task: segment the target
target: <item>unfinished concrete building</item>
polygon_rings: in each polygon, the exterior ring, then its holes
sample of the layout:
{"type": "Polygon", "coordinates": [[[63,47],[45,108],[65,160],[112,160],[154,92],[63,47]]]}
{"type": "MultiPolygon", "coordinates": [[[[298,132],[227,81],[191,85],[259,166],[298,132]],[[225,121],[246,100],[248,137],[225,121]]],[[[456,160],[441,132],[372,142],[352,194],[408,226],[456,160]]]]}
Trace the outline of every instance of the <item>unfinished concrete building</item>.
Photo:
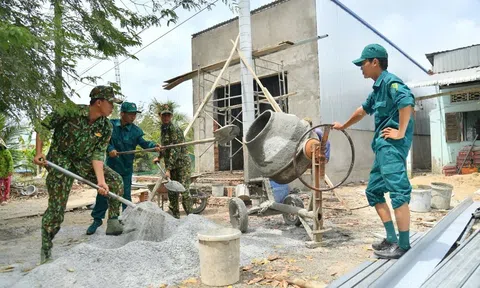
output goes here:
{"type": "MultiPolygon", "coordinates": [[[[385,46],[389,54],[390,71],[407,81],[426,73],[404,53],[391,45],[340,6],[338,1],[324,0],[278,0],[252,11],[251,16],[254,69],[264,85],[277,100],[284,112],[295,114],[300,118],[309,117],[313,120],[313,125],[346,121],[350,115],[366,98],[371,91],[373,82],[364,79],[359,68],[353,65],[351,61],[358,58],[364,46],[370,43],[378,43],[385,46]]],[[[192,79],[194,112],[196,111],[229,55],[234,40],[238,34],[238,18],[233,18],[192,35],[192,71],[166,81],[165,89],[172,89],[184,81],[192,79]]],[[[240,78],[240,66],[238,58],[233,59],[227,72],[222,75],[221,83],[210,100],[205,113],[201,113],[194,126],[195,139],[211,138],[216,125],[230,123],[242,127],[242,105],[240,78]]],[[[241,136],[228,147],[219,147],[213,144],[197,145],[195,149],[196,172],[243,170],[243,150],[241,136]]],[[[370,145],[374,132],[374,117],[367,117],[347,131],[355,142],[356,160],[350,181],[367,180],[374,157],[370,145]]],[[[334,183],[345,175],[350,157],[348,143],[339,132],[331,134],[332,148],[330,162],[327,166],[327,173],[334,183]]],[[[417,125],[415,141],[429,160],[430,156],[424,147],[430,147],[429,138],[428,111],[432,108],[425,102],[417,114],[417,125]]],[[[256,116],[270,108],[258,86],[254,84],[256,116]]],[[[415,168],[430,168],[426,161],[413,159],[409,164],[415,168]]]]}

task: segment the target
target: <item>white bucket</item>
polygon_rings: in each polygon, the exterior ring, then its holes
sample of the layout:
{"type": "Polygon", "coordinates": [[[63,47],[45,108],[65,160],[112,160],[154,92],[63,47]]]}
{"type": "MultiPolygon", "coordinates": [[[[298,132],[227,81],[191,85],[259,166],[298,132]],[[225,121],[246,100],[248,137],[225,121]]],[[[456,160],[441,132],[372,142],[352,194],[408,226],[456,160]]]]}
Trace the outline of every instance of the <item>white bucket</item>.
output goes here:
{"type": "Polygon", "coordinates": [[[230,228],[219,228],[210,230],[204,231],[198,233],[199,245],[200,267],[201,280],[203,284],[210,286],[224,286],[231,285],[239,281],[240,277],[240,240],[241,230],[230,228]]]}
{"type": "Polygon", "coordinates": [[[223,197],[224,195],[224,184],[212,184],[212,195],[215,197],[223,197]]]}
{"type": "Polygon", "coordinates": [[[449,184],[438,182],[433,182],[431,183],[432,191],[432,200],[431,207],[437,209],[449,209],[451,201],[453,186],[449,184]]]}
{"type": "Polygon", "coordinates": [[[411,194],[411,198],[409,206],[411,211],[416,212],[429,212],[431,209],[432,191],[430,186],[426,185],[418,185],[418,188],[412,189],[411,194]]]}

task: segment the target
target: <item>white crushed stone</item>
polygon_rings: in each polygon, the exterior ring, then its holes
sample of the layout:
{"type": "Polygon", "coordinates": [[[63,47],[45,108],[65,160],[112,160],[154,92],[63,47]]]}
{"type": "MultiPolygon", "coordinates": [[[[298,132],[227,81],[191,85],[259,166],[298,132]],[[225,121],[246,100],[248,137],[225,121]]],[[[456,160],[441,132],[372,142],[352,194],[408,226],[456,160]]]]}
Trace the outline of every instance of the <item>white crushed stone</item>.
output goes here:
{"type": "MultiPolygon", "coordinates": [[[[137,230],[117,236],[109,236],[99,233],[92,235],[88,243],[82,243],[74,247],[63,256],[50,263],[39,266],[23,277],[12,287],[67,287],[71,288],[82,287],[147,287],[151,285],[156,288],[162,284],[175,284],[191,277],[199,276],[200,262],[199,258],[197,233],[203,230],[220,227],[207,219],[198,215],[190,215],[177,220],[157,207],[157,212],[163,217],[163,227],[156,230],[161,232],[161,236],[155,239],[160,242],[137,240],[144,236],[152,240],[152,235],[148,234],[138,235],[136,231],[142,231],[142,229],[137,230]]],[[[265,257],[279,250],[293,248],[298,249],[304,247],[304,241],[289,237],[285,237],[280,230],[258,228],[241,236],[241,266],[250,263],[252,259],[265,257]]]]}

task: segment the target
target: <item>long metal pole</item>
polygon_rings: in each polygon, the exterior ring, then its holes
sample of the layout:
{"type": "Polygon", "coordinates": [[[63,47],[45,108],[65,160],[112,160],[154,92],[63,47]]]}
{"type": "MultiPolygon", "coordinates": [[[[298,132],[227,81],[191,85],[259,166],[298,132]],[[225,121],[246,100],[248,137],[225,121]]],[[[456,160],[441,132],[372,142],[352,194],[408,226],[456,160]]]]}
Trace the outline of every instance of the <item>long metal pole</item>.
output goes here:
{"type": "MultiPolygon", "coordinates": [[[[241,62],[241,79],[242,95],[243,125],[243,137],[245,138],[250,127],[254,120],[254,113],[253,80],[252,75],[244,63],[241,62]]],[[[250,0],[239,0],[239,32],[240,36],[239,47],[245,57],[247,64],[251,66],[253,65],[252,56],[252,46],[251,27],[250,0]]],[[[251,174],[250,164],[248,150],[245,146],[243,150],[244,162],[244,175],[245,183],[249,181],[251,174]]]]}
{"type": "Polygon", "coordinates": [[[368,23],[358,15],[338,0],[330,0],[334,3],[361,23],[388,43],[408,59],[414,64],[427,74],[428,74],[428,70],[426,69],[411,57],[407,54],[394,43],[368,23]]]}

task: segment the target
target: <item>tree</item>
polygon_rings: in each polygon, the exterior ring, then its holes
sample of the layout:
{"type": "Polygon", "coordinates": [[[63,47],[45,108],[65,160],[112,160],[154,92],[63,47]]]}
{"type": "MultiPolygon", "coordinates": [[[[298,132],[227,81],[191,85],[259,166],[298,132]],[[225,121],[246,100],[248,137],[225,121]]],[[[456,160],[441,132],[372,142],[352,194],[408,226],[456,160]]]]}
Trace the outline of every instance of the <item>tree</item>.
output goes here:
{"type": "MultiPolygon", "coordinates": [[[[145,133],[145,139],[159,143],[161,136],[161,122],[159,116],[158,118],[159,107],[164,104],[155,99],[147,106],[149,107],[148,111],[144,111],[139,119],[137,117],[138,125],[145,133]]],[[[135,171],[156,171],[157,167],[151,163],[156,154],[148,153],[137,153],[135,159],[135,171]]],[[[167,102],[174,110],[173,122],[178,125],[183,130],[185,130],[189,123],[187,115],[183,113],[175,112],[180,106],[172,100],[167,102]]],[[[193,140],[193,131],[190,131],[186,137],[186,141],[190,141],[193,140]]],[[[194,146],[188,146],[186,150],[190,153],[193,153],[194,146]]],[[[143,105],[139,105],[139,107],[143,107],[143,105]]],[[[140,108],[138,109],[142,110],[144,109],[140,108]]]]}
{"type": "MultiPolygon", "coordinates": [[[[26,135],[27,130],[26,126],[22,125],[13,118],[8,118],[4,115],[0,115],[0,136],[5,142],[12,155],[13,160],[15,168],[25,168],[34,171],[33,159],[34,155],[34,150],[32,147],[28,147],[22,137],[26,135]]],[[[27,140],[27,141],[31,141],[31,134],[27,140]]]]}
{"type": "MultiPolygon", "coordinates": [[[[181,113],[177,111],[180,105],[173,101],[167,101],[166,103],[162,103],[154,99],[153,100],[149,107],[149,113],[153,118],[155,123],[160,127],[161,123],[160,118],[159,120],[158,114],[161,110],[161,106],[167,104],[173,108],[174,112],[172,122],[176,124],[184,131],[187,127],[190,121],[185,113],[181,113]]],[[[193,130],[190,130],[186,137],[185,141],[193,141],[193,130]]]]}
{"type": "Polygon", "coordinates": [[[139,34],[140,30],[166,23],[175,23],[178,18],[175,12],[177,6],[187,10],[196,9],[207,4],[207,0],[174,0],[168,1],[150,0],[141,5],[134,0],[127,2],[136,7],[135,11],[118,6],[114,0],[0,0],[0,111],[15,115],[22,111],[32,120],[37,129],[41,128],[38,121],[43,115],[39,112],[48,113],[54,106],[56,111],[69,110],[74,103],[68,99],[77,94],[63,76],[67,75],[76,81],[96,83],[99,77],[83,77],[76,70],[77,61],[85,58],[104,59],[121,56],[138,59],[127,50],[142,44],[139,34]],[[45,7],[49,5],[52,13],[45,13],[45,7]]]}

